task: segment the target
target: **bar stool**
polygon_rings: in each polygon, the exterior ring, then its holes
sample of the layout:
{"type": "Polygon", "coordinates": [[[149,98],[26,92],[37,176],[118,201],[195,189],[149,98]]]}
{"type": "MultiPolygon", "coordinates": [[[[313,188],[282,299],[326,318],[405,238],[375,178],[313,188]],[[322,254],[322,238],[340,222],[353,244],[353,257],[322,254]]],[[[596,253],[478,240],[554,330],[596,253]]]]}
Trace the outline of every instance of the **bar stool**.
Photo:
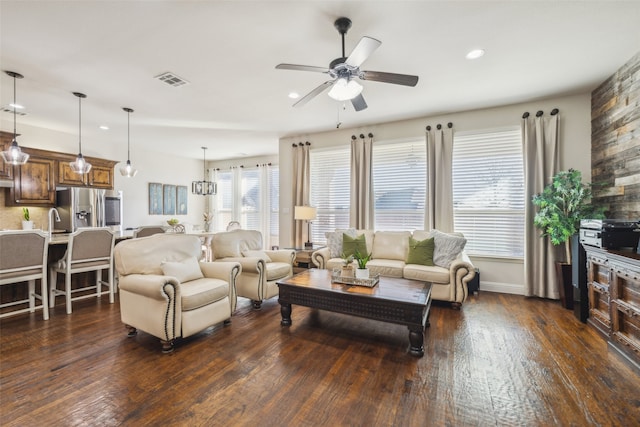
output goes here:
{"type": "Polygon", "coordinates": [[[47,278],[47,257],[49,238],[44,232],[28,230],[30,231],[0,231],[0,285],[23,282],[28,282],[28,298],[21,300],[0,304],[0,308],[8,307],[28,303],[28,308],[13,310],[0,314],[0,318],[26,312],[34,312],[36,308],[35,303],[36,298],[42,300],[43,320],[49,320],[47,278]],[[41,294],[36,294],[35,289],[35,279],[41,279],[41,294]]]}

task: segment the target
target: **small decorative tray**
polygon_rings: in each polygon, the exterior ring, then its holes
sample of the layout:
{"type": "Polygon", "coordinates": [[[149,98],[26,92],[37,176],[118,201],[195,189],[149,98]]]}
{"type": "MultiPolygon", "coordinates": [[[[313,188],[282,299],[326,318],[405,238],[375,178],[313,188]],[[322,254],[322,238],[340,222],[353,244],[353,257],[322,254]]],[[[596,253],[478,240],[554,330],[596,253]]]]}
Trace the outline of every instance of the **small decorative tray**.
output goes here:
{"type": "Polygon", "coordinates": [[[376,274],[366,279],[353,277],[341,276],[340,270],[334,270],[332,273],[332,282],[351,285],[369,287],[373,287],[379,283],[380,275],[376,274]]]}

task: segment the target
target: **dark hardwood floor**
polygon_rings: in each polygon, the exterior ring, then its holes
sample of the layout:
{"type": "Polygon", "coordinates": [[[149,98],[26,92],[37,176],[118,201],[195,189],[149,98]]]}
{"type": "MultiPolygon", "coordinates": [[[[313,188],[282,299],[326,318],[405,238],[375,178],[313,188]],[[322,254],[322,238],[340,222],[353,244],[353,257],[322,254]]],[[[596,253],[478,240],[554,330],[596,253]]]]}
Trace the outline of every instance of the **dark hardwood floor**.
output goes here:
{"type": "Polygon", "coordinates": [[[106,297],[75,302],[72,315],[65,315],[63,301],[55,308],[49,321],[43,321],[40,312],[0,320],[0,426],[115,426],[119,425],[258,426],[467,426],[521,425],[534,426],[638,425],[640,418],[640,376],[607,348],[606,342],[556,302],[486,292],[471,297],[459,312],[438,304],[431,309],[431,326],[425,334],[425,357],[418,359],[408,355],[408,328],[294,306],[292,327],[282,328],[277,298],[265,302],[261,311],[253,311],[248,300],[242,299],[230,325],[212,328],[178,343],[173,354],[161,354],[159,341],[143,332],[130,339],[120,321],[118,302],[110,306],[106,297]]]}

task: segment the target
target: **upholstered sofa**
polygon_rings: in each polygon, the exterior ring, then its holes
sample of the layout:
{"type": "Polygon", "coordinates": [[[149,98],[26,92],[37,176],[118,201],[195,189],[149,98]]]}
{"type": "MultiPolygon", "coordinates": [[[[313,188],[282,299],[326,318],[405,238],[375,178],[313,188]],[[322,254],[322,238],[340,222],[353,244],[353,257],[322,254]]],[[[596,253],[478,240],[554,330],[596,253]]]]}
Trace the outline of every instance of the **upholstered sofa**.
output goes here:
{"type": "Polygon", "coordinates": [[[277,281],[293,275],[293,264],[295,257],[295,251],[283,249],[279,250],[263,250],[262,234],[256,230],[235,229],[236,230],[214,234],[211,244],[215,262],[224,261],[239,262],[242,266],[242,271],[236,283],[238,296],[251,299],[255,309],[260,309],[262,301],[278,295],[277,281]]]}
{"type": "Polygon", "coordinates": [[[436,230],[426,231],[400,232],[346,229],[327,234],[327,246],[312,253],[312,261],[318,268],[329,269],[340,268],[343,264],[343,240],[346,233],[351,239],[364,236],[367,253],[371,254],[371,260],[366,264],[371,274],[378,274],[389,277],[398,277],[415,280],[432,282],[432,299],[451,303],[457,310],[466,299],[468,293],[467,284],[476,274],[473,264],[463,249],[467,241],[461,233],[443,233],[436,230]],[[425,241],[432,238],[433,251],[432,266],[429,261],[416,263],[414,252],[415,245],[425,241]]]}
{"type": "Polygon", "coordinates": [[[236,279],[241,271],[241,265],[236,262],[198,262],[201,252],[201,241],[197,236],[178,234],[158,234],[150,236],[122,241],[114,249],[115,266],[119,276],[119,294],[122,322],[127,326],[130,336],[136,335],[138,329],[160,338],[164,352],[172,351],[174,340],[179,337],[188,337],[211,326],[223,322],[228,325],[237,302],[235,289],[236,279]]]}

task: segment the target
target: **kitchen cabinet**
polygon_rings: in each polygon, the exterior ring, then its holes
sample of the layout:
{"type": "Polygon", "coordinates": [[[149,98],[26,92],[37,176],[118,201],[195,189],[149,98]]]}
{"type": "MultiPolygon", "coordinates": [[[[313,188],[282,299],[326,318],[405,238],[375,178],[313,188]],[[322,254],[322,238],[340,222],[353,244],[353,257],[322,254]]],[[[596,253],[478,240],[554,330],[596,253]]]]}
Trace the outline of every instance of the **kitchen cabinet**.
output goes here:
{"type": "MultiPolygon", "coordinates": [[[[5,163],[0,157],[0,179],[9,179],[9,180],[13,178],[13,168],[11,164],[5,163]]],[[[0,132],[0,147],[2,151],[6,151],[11,145],[13,138],[13,134],[1,131],[0,132]]]]}
{"type": "Polygon", "coordinates": [[[64,186],[78,186],[107,189],[113,189],[114,182],[114,167],[117,162],[106,160],[87,157],[85,158],[92,166],[91,170],[87,174],[83,175],[75,173],[68,164],[76,159],[73,157],[64,161],[60,160],[58,163],[58,171],[57,184],[64,186]]]}
{"type": "MultiPolygon", "coordinates": [[[[0,169],[0,178],[7,180],[9,176],[13,181],[13,186],[7,189],[8,195],[5,199],[5,205],[10,206],[24,205],[29,206],[55,206],[56,186],[90,187],[104,189],[113,189],[114,183],[114,166],[119,162],[110,160],[89,157],[85,157],[92,165],[91,171],[84,175],[77,174],[71,170],[69,163],[75,160],[76,156],[73,154],[56,152],[25,147],[20,148],[31,156],[26,164],[18,166],[8,165],[9,169],[5,177],[0,169]]],[[[5,132],[0,132],[0,144],[11,144],[12,135],[5,132]]],[[[2,161],[2,167],[6,166],[2,161]]]]}
{"type": "MultiPolygon", "coordinates": [[[[14,181],[13,186],[9,190],[9,197],[5,199],[7,205],[49,206],[55,205],[55,171],[56,161],[52,159],[44,158],[29,153],[31,158],[23,165],[13,166],[14,181]]],[[[28,152],[27,148],[22,150],[28,152]]]]}
{"type": "Polygon", "coordinates": [[[590,315],[588,322],[608,341],[610,348],[614,349],[640,371],[640,254],[628,251],[607,250],[584,245],[587,255],[588,280],[590,315]]]}

